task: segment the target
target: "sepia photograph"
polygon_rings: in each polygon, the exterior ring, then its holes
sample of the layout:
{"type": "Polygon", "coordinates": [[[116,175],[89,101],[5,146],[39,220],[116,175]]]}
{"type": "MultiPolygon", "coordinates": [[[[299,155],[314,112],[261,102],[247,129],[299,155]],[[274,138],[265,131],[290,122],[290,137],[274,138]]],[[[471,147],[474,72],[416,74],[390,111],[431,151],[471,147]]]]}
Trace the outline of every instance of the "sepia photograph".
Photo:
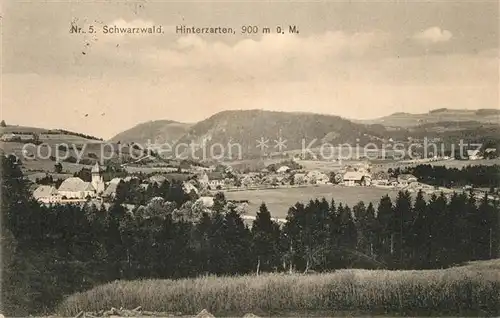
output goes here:
{"type": "Polygon", "coordinates": [[[0,123],[0,317],[73,318],[128,317],[174,317],[185,318],[248,317],[500,317],[500,0],[324,0],[19,0],[6,0],[0,3],[1,56],[0,123]]]}

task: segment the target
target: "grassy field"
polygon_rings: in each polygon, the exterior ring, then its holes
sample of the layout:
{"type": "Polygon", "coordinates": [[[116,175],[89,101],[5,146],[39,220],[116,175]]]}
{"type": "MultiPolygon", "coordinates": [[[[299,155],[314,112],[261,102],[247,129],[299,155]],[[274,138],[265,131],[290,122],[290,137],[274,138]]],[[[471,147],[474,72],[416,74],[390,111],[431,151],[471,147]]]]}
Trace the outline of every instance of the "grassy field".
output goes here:
{"type": "Polygon", "coordinates": [[[74,294],[65,300],[57,309],[57,314],[65,316],[73,316],[81,311],[97,311],[113,307],[134,308],[141,305],[144,310],[162,312],[181,312],[185,314],[195,314],[204,308],[219,316],[241,316],[248,312],[268,316],[344,316],[348,314],[395,315],[415,316],[420,315],[451,315],[496,316],[500,315],[500,260],[492,260],[449,269],[416,271],[360,270],[340,270],[332,273],[305,275],[267,274],[258,276],[222,277],[209,276],[193,279],[165,280],[118,281],[97,287],[87,292],[74,294]]]}
{"type": "Polygon", "coordinates": [[[282,218],[286,217],[289,207],[294,205],[297,201],[305,203],[312,199],[325,197],[329,201],[333,198],[337,203],[341,202],[352,207],[360,201],[364,201],[367,205],[370,201],[376,206],[382,196],[388,194],[393,200],[397,194],[397,190],[376,188],[372,187],[346,187],[327,185],[320,185],[322,186],[295,188],[285,188],[258,190],[237,191],[225,193],[226,198],[230,200],[248,200],[248,214],[255,215],[262,202],[265,202],[273,217],[282,218]]]}

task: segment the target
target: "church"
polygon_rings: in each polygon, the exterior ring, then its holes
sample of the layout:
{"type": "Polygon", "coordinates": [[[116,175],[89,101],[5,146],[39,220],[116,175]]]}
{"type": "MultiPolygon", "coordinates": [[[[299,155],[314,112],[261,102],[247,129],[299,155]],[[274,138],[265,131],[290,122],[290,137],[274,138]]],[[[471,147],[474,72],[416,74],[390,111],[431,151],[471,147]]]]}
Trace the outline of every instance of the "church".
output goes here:
{"type": "Polygon", "coordinates": [[[46,189],[48,186],[40,186],[33,194],[36,199],[42,202],[58,202],[58,201],[74,199],[79,200],[84,200],[89,197],[94,197],[99,196],[105,191],[105,184],[103,178],[101,167],[97,161],[91,170],[91,182],[86,182],[78,177],[71,177],[64,180],[56,191],[53,191],[56,189],[46,189]]]}

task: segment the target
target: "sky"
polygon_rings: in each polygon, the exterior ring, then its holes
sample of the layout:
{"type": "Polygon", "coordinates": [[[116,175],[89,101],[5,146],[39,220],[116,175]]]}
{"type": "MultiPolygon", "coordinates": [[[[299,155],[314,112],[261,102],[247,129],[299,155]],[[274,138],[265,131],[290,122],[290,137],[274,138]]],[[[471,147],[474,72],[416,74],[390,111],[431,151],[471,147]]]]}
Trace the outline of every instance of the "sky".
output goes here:
{"type": "Polygon", "coordinates": [[[499,108],[499,1],[493,1],[290,1],[135,1],[21,1],[7,0],[2,3],[2,65],[1,116],[7,123],[48,128],[61,128],[108,138],[139,123],[159,119],[193,122],[202,120],[220,111],[232,109],[261,109],[283,111],[303,111],[337,115],[348,118],[363,119],[375,118],[397,112],[423,113],[435,108],[499,108]],[[163,26],[161,34],[103,34],[103,26],[122,27],[163,26]],[[232,27],[236,34],[178,34],[175,30],[178,25],[201,27],[232,27]],[[241,34],[241,26],[258,26],[259,34],[241,34]],[[70,33],[71,24],[88,31],[91,24],[96,33],[70,33]],[[289,34],[288,25],[295,25],[300,33],[289,34]],[[285,34],[275,33],[279,25],[285,30],[285,34]],[[272,33],[261,33],[268,26],[272,33]]]}

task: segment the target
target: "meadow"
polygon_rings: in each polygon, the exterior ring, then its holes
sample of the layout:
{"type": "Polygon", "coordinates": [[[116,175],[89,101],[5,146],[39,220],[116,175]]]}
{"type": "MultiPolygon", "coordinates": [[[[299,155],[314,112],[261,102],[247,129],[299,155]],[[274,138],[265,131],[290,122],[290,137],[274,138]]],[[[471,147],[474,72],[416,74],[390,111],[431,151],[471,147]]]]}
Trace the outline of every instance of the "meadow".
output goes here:
{"type": "Polygon", "coordinates": [[[175,280],[158,280],[116,281],[69,297],[57,308],[57,315],[73,316],[81,311],[97,311],[113,307],[134,308],[141,305],[144,310],[162,312],[180,312],[184,314],[195,314],[204,308],[218,316],[241,316],[245,313],[251,312],[258,315],[271,316],[313,316],[380,315],[399,315],[408,316],[425,315],[498,316],[500,312],[500,259],[469,264],[465,266],[439,270],[401,271],[345,269],[331,273],[311,274],[281,274],[277,273],[231,277],[220,277],[212,276],[175,280]]]}
{"type": "Polygon", "coordinates": [[[282,188],[253,190],[235,191],[229,191],[225,192],[226,199],[231,200],[248,200],[248,209],[247,211],[249,215],[255,215],[260,205],[265,202],[273,217],[280,218],[285,218],[289,208],[297,202],[307,203],[311,199],[325,197],[329,202],[332,198],[338,203],[348,204],[351,208],[360,201],[364,201],[366,205],[370,202],[377,206],[381,197],[387,194],[393,199],[397,197],[398,190],[377,188],[373,187],[349,187],[326,185],[320,185],[316,186],[312,186],[296,188],[282,188]]]}

